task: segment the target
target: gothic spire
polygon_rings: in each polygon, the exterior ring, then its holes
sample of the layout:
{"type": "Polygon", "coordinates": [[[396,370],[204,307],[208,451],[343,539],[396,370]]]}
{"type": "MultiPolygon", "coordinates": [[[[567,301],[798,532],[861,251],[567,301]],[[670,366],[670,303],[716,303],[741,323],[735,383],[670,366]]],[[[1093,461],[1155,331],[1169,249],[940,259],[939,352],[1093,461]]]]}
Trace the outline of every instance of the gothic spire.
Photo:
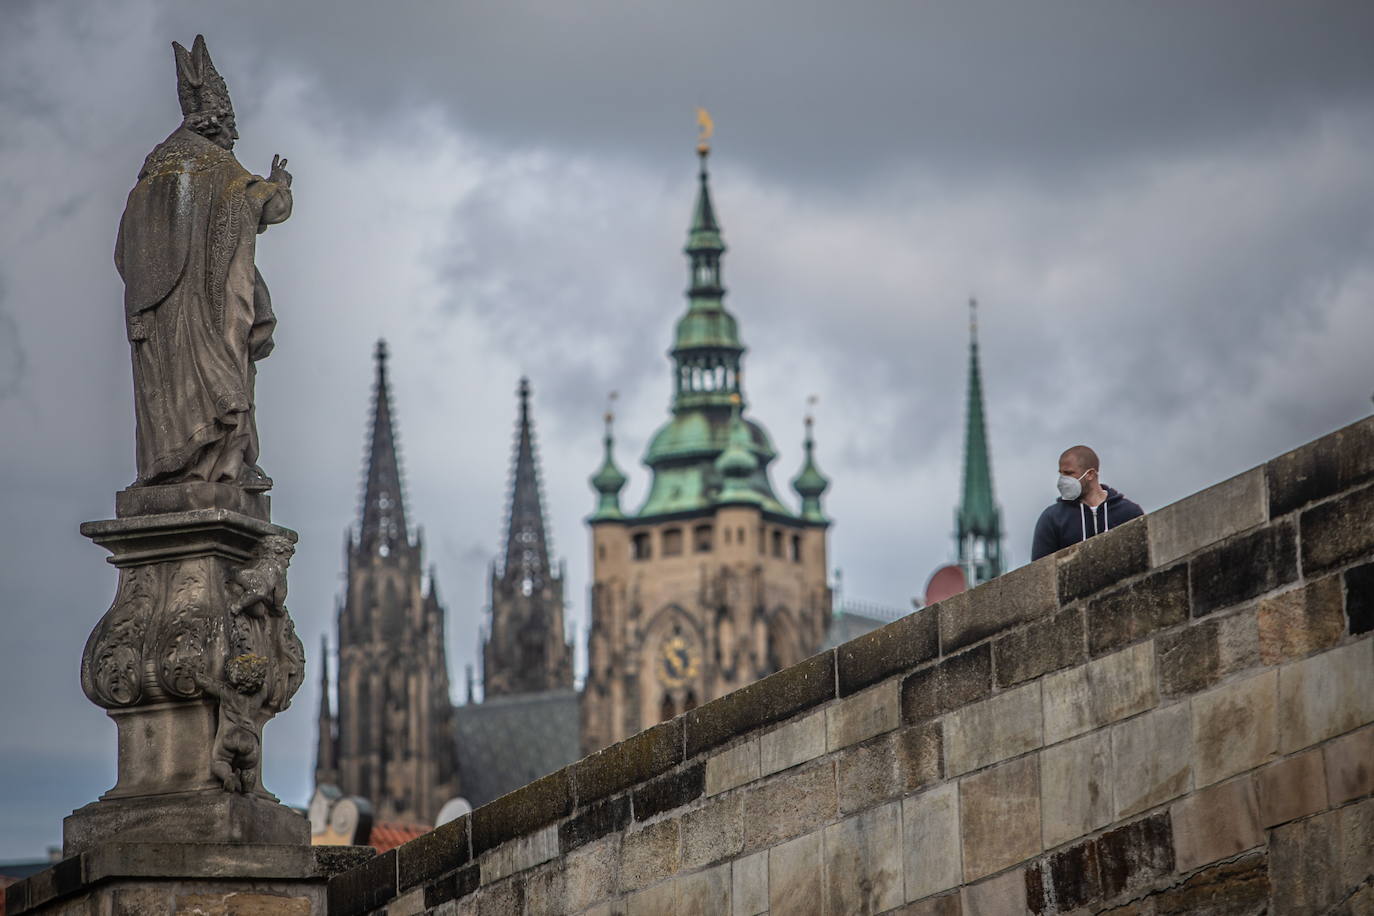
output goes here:
{"type": "Polygon", "coordinates": [[[360,549],[365,553],[377,552],[386,556],[399,544],[408,543],[403,493],[387,377],[387,348],[384,340],[378,339],[375,351],[376,373],[373,396],[373,420],[358,541],[360,549]]]}
{"type": "Polygon", "coordinates": [[[334,728],[334,722],[329,697],[328,649],[326,635],[321,635],[321,691],[317,727],[317,749],[316,782],[331,781],[336,778],[336,762],[334,728]]]}
{"type": "Polygon", "coordinates": [[[529,409],[530,384],[527,378],[522,377],[519,386],[519,408],[504,559],[501,574],[507,581],[518,580],[527,592],[540,590],[550,574],[549,554],[531,420],[529,409]]]}
{"type": "Polygon", "coordinates": [[[977,333],[976,300],[970,298],[970,342],[966,429],[961,503],[956,513],[959,561],[968,574],[970,587],[1002,573],[1000,552],[1001,542],[1000,513],[995,503],[985,422],[977,333]]]}

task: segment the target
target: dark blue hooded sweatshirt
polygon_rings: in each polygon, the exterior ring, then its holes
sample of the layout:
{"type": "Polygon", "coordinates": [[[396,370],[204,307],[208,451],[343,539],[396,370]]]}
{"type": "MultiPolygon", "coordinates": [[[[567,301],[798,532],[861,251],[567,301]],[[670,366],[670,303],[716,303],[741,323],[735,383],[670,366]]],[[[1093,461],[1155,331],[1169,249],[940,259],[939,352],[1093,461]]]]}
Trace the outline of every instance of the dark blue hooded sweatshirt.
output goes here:
{"type": "Polygon", "coordinates": [[[1104,485],[1103,489],[1108,493],[1107,499],[1094,510],[1078,500],[1058,499],[1043,511],[1035,527],[1032,548],[1032,562],[1102,532],[1121,525],[1144,514],[1140,506],[1122,495],[1119,491],[1104,485]]]}

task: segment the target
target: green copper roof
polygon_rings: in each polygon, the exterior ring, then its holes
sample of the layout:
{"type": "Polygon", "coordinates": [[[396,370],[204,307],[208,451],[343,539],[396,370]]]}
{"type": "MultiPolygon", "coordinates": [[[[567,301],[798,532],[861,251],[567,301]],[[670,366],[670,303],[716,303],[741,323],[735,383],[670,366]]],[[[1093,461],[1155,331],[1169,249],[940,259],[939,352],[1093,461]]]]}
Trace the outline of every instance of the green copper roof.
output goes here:
{"type": "Polygon", "coordinates": [[[956,515],[959,561],[970,573],[970,584],[975,585],[1001,574],[1001,539],[1000,512],[995,503],[985,422],[977,334],[976,301],[970,300],[970,346],[967,413],[962,496],[956,515]]]}
{"type": "Polygon", "coordinates": [[[820,524],[829,523],[821,508],[821,497],[829,486],[829,481],[818,469],[814,460],[813,421],[812,417],[807,416],[805,423],[804,449],[805,457],[802,469],[792,482],[792,486],[802,499],[801,516],[808,521],[820,524]]]}
{"type": "Polygon", "coordinates": [[[602,466],[590,479],[591,484],[598,494],[598,506],[589,521],[621,520],[625,517],[620,506],[619,495],[627,480],[626,475],[616,466],[613,456],[613,435],[612,431],[613,415],[609,412],[605,415],[604,458],[602,466]]]}

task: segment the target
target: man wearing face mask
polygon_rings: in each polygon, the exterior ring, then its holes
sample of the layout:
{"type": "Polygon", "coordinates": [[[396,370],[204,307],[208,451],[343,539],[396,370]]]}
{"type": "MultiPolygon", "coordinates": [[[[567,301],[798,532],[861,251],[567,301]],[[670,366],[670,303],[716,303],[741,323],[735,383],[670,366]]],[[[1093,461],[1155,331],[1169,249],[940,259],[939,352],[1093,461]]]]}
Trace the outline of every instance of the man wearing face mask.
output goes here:
{"type": "Polygon", "coordinates": [[[1035,527],[1032,549],[1032,560],[1036,560],[1143,515],[1143,509],[1116,490],[1102,485],[1099,480],[1099,461],[1095,451],[1084,445],[1077,445],[1065,451],[1059,458],[1058,487],[1060,498],[1043,511],[1035,527]]]}

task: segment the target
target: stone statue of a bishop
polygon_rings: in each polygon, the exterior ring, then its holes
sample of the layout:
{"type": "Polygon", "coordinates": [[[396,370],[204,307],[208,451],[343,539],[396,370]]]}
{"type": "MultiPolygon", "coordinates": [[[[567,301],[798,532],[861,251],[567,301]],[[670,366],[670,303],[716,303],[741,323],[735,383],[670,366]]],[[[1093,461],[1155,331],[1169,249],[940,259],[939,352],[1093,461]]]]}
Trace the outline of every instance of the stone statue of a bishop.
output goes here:
{"type": "Polygon", "coordinates": [[[291,175],[285,170],[286,160],[275,156],[266,180],[243,169],[231,151],[239,135],[226,85],[211,61],[203,36],[197,36],[190,51],[173,42],[183,122],[147,156],[125,206],[115,250],[115,263],[125,283],[125,316],[132,353],[136,429],[138,486],[196,481],[231,484],[256,492],[272,486],[257,464],[259,449],[254,413],[254,362],[270,354],[275,321],[267,288],[254,263],[256,236],[268,226],[286,220],[292,212],[291,175]]]}

